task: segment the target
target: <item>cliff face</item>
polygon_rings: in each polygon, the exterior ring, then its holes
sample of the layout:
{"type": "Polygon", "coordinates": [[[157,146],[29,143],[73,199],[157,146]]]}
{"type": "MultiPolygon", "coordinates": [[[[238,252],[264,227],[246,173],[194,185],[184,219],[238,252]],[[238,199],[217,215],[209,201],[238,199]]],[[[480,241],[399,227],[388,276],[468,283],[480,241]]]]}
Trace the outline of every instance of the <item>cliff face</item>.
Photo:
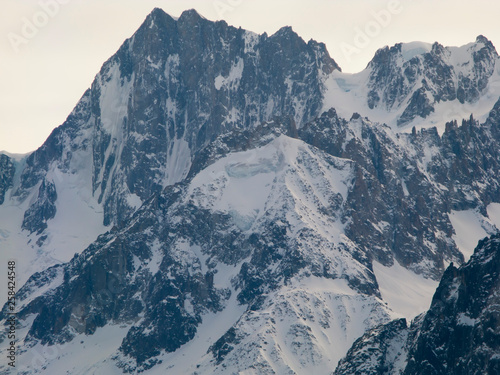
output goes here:
{"type": "Polygon", "coordinates": [[[495,235],[480,242],[469,262],[458,268],[452,265],[446,270],[433,298],[430,309],[407,327],[406,321],[395,321],[374,329],[355,342],[345,358],[341,360],[335,374],[351,374],[355,373],[376,374],[496,374],[500,369],[499,355],[500,351],[499,338],[500,334],[498,305],[500,300],[500,235],[495,235]]]}
{"type": "Polygon", "coordinates": [[[8,156],[4,154],[0,154],[0,205],[4,203],[6,193],[13,185],[13,181],[15,170],[14,163],[12,159],[8,156]]]}
{"type": "Polygon", "coordinates": [[[498,55],[492,43],[483,36],[478,36],[475,42],[462,47],[444,47],[438,43],[430,44],[421,43],[397,44],[391,48],[387,47],[379,50],[366,69],[370,71],[369,78],[368,104],[369,108],[382,107],[390,110],[403,106],[404,110],[397,121],[399,125],[407,124],[417,117],[426,118],[430,113],[435,111],[435,105],[441,102],[457,100],[461,103],[476,103],[484,93],[490,79],[494,73],[498,55]]]}
{"type": "MultiPolygon", "coordinates": [[[[271,36],[257,34],[205,19],[191,10],[174,19],[157,8],[104,66],[67,119],[38,150],[19,160],[0,154],[0,243],[7,257],[19,259],[20,288],[18,295],[21,370],[30,373],[135,371],[220,374],[253,371],[259,373],[330,373],[358,337],[377,326],[353,346],[337,373],[414,371],[411,363],[435,363],[425,357],[430,351],[452,363],[451,350],[442,346],[456,337],[441,330],[431,316],[451,317],[457,308],[457,319],[444,322],[465,335],[463,327],[482,325],[464,350],[479,358],[474,349],[494,328],[494,314],[480,316],[486,309],[452,304],[450,285],[467,276],[474,258],[464,268],[444,270],[449,263],[463,264],[468,252],[454,217],[461,213],[480,230],[466,235],[474,238],[498,231],[487,211],[499,200],[500,150],[500,100],[485,117],[468,116],[462,122],[444,120],[440,130],[430,127],[405,133],[395,124],[384,124],[355,113],[344,118],[339,113],[353,107],[392,115],[403,126],[439,111],[440,102],[473,103],[488,94],[498,58],[492,44],[482,37],[460,49],[410,44],[380,50],[360,78],[342,73],[321,42],[305,42],[287,26],[271,36]],[[397,294],[411,304],[407,288],[438,280],[444,275],[438,301],[408,328],[399,311],[390,296],[397,294]],[[33,351],[59,347],[60,355],[32,369],[33,351]],[[400,285],[390,285],[381,270],[406,274],[400,285]],[[99,358],[91,358],[87,348],[98,348],[102,339],[112,342],[99,358]],[[347,90],[357,98],[349,103],[340,100],[347,90]],[[420,337],[435,341],[431,350],[420,337]],[[344,87],[332,95],[333,82],[344,87]]],[[[474,372],[486,364],[472,358],[474,372]]]]}
{"type": "Polygon", "coordinates": [[[85,173],[90,180],[93,194],[104,207],[104,225],[121,222],[153,193],[168,185],[181,181],[188,174],[192,157],[218,135],[235,128],[246,128],[285,114],[292,117],[299,125],[319,114],[322,103],[322,77],[339,68],[328,54],[324,45],[313,41],[306,43],[287,26],[271,36],[259,35],[229,26],[224,22],[210,22],[192,10],[184,12],[179,19],[175,20],[157,8],[149,16],[136,33],[121,46],[117,53],[106,62],[92,84],[66,122],[53,133],[41,148],[28,157],[16,195],[23,196],[43,178],[49,170],[57,169],[64,173],[85,173]]]}

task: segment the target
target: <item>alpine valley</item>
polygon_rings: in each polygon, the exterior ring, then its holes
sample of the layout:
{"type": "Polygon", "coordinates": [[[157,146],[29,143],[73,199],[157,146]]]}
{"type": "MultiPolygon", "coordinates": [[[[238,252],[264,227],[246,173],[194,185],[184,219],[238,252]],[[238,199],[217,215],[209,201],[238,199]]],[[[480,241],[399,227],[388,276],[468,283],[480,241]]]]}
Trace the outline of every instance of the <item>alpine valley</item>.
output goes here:
{"type": "MultiPolygon", "coordinates": [[[[500,237],[500,59],[492,43],[482,35],[466,46],[455,47],[413,42],[380,49],[362,73],[344,74],[321,42],[306,42],[288,26],[269,36],[231,27],[225,21],[211,22],[190,9],[176,19],[156,8],[138,29],[104,65],[64,123],[56,128],[41,147],[28,155],[0,154],[0,249],[3,260],[16,260],[18,291],[16,297],[16,369],[5,361],[10,344],[5,328],[0,334],[0,373],[33,374],[335,374],[498,374],[500,370],[500,237]]],[[[0,311],[1,324],[8,328],[8,304],[0,311]]],[[[7,281],[7,267],[1,267],[0,278],[7,281]]]]}

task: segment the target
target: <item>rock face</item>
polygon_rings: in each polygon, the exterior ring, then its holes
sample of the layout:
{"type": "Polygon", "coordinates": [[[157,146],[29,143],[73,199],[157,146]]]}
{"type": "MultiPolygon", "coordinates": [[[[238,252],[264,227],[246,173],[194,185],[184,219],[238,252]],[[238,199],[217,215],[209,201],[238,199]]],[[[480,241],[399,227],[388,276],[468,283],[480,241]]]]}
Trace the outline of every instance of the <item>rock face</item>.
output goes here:
{"type": "Polygon", "coordinates": [[[0,154],[0,205],[3,204],[7,190],[13,186],[13,181],[15,170],[14,164],[10,157],[4,154],[0,154]]]}
{"type": "MultiPolygon", "coordinates": [[[[57,128],[40,148],[19,162],[0,154],[0,244],[12,246],[17,257],[40,265],[19,291],[20,360],[24,373],[71,371],[77,373],[139,372],[224,374],[248,371],[262,374],[331,373],[353,342],[367,330],[377,327],[355,345],[337,372],[360,373],[397,373],[407,358],[418,362],[427,349],[419,341],[428,315],[419,317],[409,329],[403,319],[381,326],[398,315],[385,302],[374,264],[405,269],[414,276],[439,280],[447,264],[464,262],[450,214],[469,209],[483,218],[485,234],[498,231],[487,217],[489,203],[500,202],[500,160],[500,100],[480,122],[473,115],[460,123],[449,120],[441,133],[435,128],[404,132],[355,113],[343,119],[336,103],[329,95],[330,80],[343,76],[321,42],[305,42],[287,26],[268,37],[207,20],[191,10],[174,19],[156,8],[132,37],[107,61],[64,124],[57,128]],[[120,332],[105,356],[69,363],[90,340],[118,327],[120,332]],[[37,369],[32,366],[31,352],[48,347],[66,348],[37,369]]],[[[350,103],[404,115],[403,123],[427,116],[442,101],[475,102],[489,85],[498,55],[484,37],[458,51],[440,46],[402,45],[380,50],[368,67],[368,103],[350,103]]],[[[4,306],[0,320],[7,318],[4,306]]]]}
{"type": "Polygon", "coordinates": [[[43,179],[40,185],[36,201],[31,205],[24,215],[24,219],[22,224],[22,228],[32,232],[30,233],[37,232],[37,234],[41,234],[47,227],[46,221],[55,217],[56,211],[55,202],[57,199],[57,194],[55,186],[53,182],[47,181],[43,179]]]}
{"type": "Polygon", "coordinates": [[[335,374],[421,374],[494,374],[500,372],[500,339],[498,306],[500,301],[499,285],[500,281],[500,235],[495,235],[480,242],[469,262],[458,268],[452,265],[446,270],[433,298],[430,309],[408,328],[403,320],[395,321],[372,330],[358,340],[339,364],[335,374]]]}
{"type": "Polygon", "coordinates": [[[484,125],[471,118],[463,121],[460,127],[455,123],[449,123],[444,133],[440,136],[435,129],[424,130],[410,134],[394,134],[391,129],[354,115],[349,122],[339,118],[333,109],[298,130],[300,138],[332,155],[355,161],[355,175],[343,216],[347,224],[345,230],[347,236],[357,243],[370,258],[388,266],[392,265],[395,260],[418,273],[424,273],[431,277],[439,278],[447,261],[462,262],[462,257],[450,241],[453,231],[448,214],[452,210],[464,210],[472,208],[485,212],[487,204],[500,200],[498,180],[490,178],[500,172],[499,155],[498,115],[500,106],[499,100],[484,125]]]}
{"type": "MultiPolygon", "coordinates": [[[[273,124],[266,128],[274,131],[254,146],[247,131],[237,136],[247,140],[249,149],[226,156],[214,154],[213,150],[222,149],[230,152],[234,137],[221,137],[215,141],[211,154],[215,160],[190,179],[151,197],[124,226],[102,236],[80,255],[61,267],[52,268],[31,278],[19,294],[24,304],[17,317],[23,321],[37,313],[26,338],[27,342],[55,345],[69,341],[79,334],[91,335],[107,324],[128,324],[129,329],[120,347],[117,364],[126,371],[149,368],[159,362],[161,351],[172,352],[193,339],[205,316],[210,313],[219,313],[231,303],[246,306],[235,325],[209,349],[218,364],[226,361],[237,368],[245,368],[249,362],[239,360],[247,342],[255,339],[249,325],[255,323],[255,314],[265,318],[267,308],[275,308],[273,301],[282,300],[275,314],[282,319],[297,321],[293,326],[311,346],[302,354],[305,367],[309,356],[318,358],[310,365],[323,366],[333,361],[318,350],[317,338],[322,327],[336,333],[341,327],[333,318],[336,309],[345,309],[344,305],[355,304],[363,317],[363,324],[352,328],[354,332],[389,319],[389,311],[377,297],[379,293],[367,259],[353,242],[337,231],[353,173],[353,162],[330,156],[300,141],[274,132],[281,127],[273,124]],[[296,283],[305,282],[311,277],[343,290],[337,297],[334,289],[313,293],[306,291],[291,296],[284,292],[296,283]],[[324,305],[320,315],[311,317],[307,311],[292,314],[297,306],[311,298],[316,298],[315,305],[324,305]],[[39,288],[50,288],[50,293],[36,297],[39,288]],[[322,293],[336,297],[335,303],[329,302],[322,293]],[[245,198],[247,208],[236,205],[245,198]],[[310,323],[301,322],[303,318],[310,319],[310,323]]],[[[271,362],[258,351],[249,353],[261,367],[288,366],[284,353],[278,353],[271,362]]],[[[286,344],[278,334],[270,345],[274,350],[286,344]]]]}
{"type": "MultiPolygon", "coordinates": [[[[401,357],[404,352],[404,346],[410,335],[407,325],[406,319],[398,319],[386,324],[381,325],[371,330],[364,335],[353,344],[346,357],[341,360],[334,374],[363,374],[370,375],[399,374],[401,357]]],[[[414,337],[413,331],[411,337],[414,337]]]]}
{"type": "MultiPolygon", "coordinates": [[[[472,118],[461,125],[451,124],[441,137],[431,130],[395,136],[391,129],[355,116],[349,121],[340,118],[332,110],[297,131],[290,120],[265,124],[254,129],[237,130],[220,136],[198,154],[186,179],[154,195],[125,223],[104,235],[68,263],[33,276],[20,292],[22,307],[18,315],[22,322],[37,314],[26,337],[26,343],[53,345],[70,341],[83,334],[91,335],[104,326],[120,324],[129,327],[115,356],[116,364],[127,372],[163,365],[160,354],[173,352],[195,339],[207,316],[245,307],[213,341],[196,363],[205,373],[222,373],[253,368],[262,373],[271,373],[275,367],[283,371],[323,371],[334,368],[340,352],[329,344],[333,352],[327,355],[321,348],[321,335],[328,334],[330,344],[338,334],[346,335],[341,345],[347,346],[358,332],[389,320],[392,314],[381,301],[377,281],[372,270],[373,259],[388,265],[397,262],[430,277],[437,277],[444,262],[464,260],[450,239],[453,230],[446,212],[451,207],[483,207],[498,189],[487,173],[498,173],[495,142],[498,104],[482,126],[472,118]],[[431,148],[434,153],[424,168],[424,151],[431,148]],[[288,351],[301,360],[295,366],[287,360],[288,351]],[[477,185],[467,183],[463,175],[474,175],[477,185]],[[472,155],[481,148],[480,164],[472,155]],[[446,230],[450,234],[432,237],[434,233],[446,230]],[[437,175],[447,180],[438,184],[437,175]],[[40,289],[51,291],[38,296],[40,289]],[[347,327],[343,321],[357,322],[347,327]],[[338,144],[325,141],[333,138],[338,144]],[[315,282],[323,285],[318,291],[315,282]]],[[[383,345],[373,358],[384,358],[377,371],[383,374],[391,359],[401,360],[393,347],[402,340],[396,333],[400,330],[409,336],[404,320],[371,333],[372,337],[357,344],[383,345]]],[[[357,362],[349,360],[344,367],[347,374],[357,362]]]]}
{"type": "Polygon", "coordinates": [[[318,115],[323,107],[324,77],[339,68],[327,52],[324,44],[313,41],[305,42],[288,26],[273,35],[260,35],[229,26],[224,22],[210,22],[192,10],[184,12],[179,19],[174,19],[157,8],[147,18],[142,26],[104,65],[65,122],[56,128],[40,148],[14,164],[7,155],[2,155],[0,201],[7,195],[7,203],[0,206],[0,217],[11,217],[8,242],[14,245],[11,253],[18,253],[21,246],[26,259],[26,273],[30,274],[62,261],[68,261],[75,252],[80,252],[100,234],[126,220],[153,194],[186,178],[198,153],[220,135],[235,129],[248,129],[279,116],[290,118],[296,127],[318,115]],[[69,225],[70,218],[84,217],[77,226],[69,225]],[[18,207],[14,216],[10,208],[14,206],[18,207]],[[66,233],[64,240],[55,232],[66,233]],[[61,229],[61,222],[68,227],[61,229]],[[43,190],[51,186],[51,192],[43,190]]]}
{"type": "Polygon", "coordinates": [[[434,109],[435,105],[441,102],[457,100],[461,103],[474,103],[479,99],[486,89],[489,79],[493,75],[498,55],[492,43],[483,36],[478,36],[476,42],[460,48],[444,47],[438,43],[431,45],[423,43],[397,44],[391,48],[387,47],[379,50],[368,66],[370,73],[368,84],[369,88],[367,105],[371,108],[381,107],[389,110],[403,106],[404,110],[398,120],[398,125],[404,125],[417,117],[426,118],[434,109]]]}
{"type": "Polygon", "coordinates": [[[237,127],[246,128],[283,114],[291,116],[300,124],[318,115],[322,105],[322,77],[339,68],[334,60],[330,58],[323,44],[312,41],[306,43],[289,27],[282,28],[273,36],[259,35],[229,26],[223,21],[214,23],[203,18],[193,10],[184,12],[179,19],[175,20],[157,8],[149,16],[136,33],[122,45],[116,54],[105,63],[92,85],[64,124],[53,132],[45,144],[28,158],[16,195],[22,196],[43,178],[44,174],[56,165],[59,170],[70,172],[76,168],[80,174],[84,163],[90,166],[92,191],[104,208],[104,225],[121,222],[136,209],[138,204],[166,186],[181,181],[189,170],[192,157],[218,135],[237,127]]]}

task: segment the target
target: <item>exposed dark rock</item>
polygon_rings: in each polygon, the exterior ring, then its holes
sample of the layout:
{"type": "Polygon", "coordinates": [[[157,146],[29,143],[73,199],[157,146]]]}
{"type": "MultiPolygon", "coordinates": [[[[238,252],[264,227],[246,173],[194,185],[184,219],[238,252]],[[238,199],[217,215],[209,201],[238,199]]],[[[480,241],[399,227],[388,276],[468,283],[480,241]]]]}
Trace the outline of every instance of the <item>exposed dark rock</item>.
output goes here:
{"type": "Polygon", "coordinates": [[[15,171],[15,167],[13,162],[11,158],[4,154],[0,154],[0,206],[4,201],[6,192],[13,186],[13,182],[15,171]]]}
{"type": "Polygon", "coordinates": [[[334,374],[391,374],[418,375],[497,374],[500,369],[500,315],[498,307],[500,303],[500,234],[480,241],[469,262],[458,268],[451,264],[444,274],[433,298],[430,309],[415,320],[409,329],[404,321],[398,320],[373,329],[357,340],[344,359],[340,362],[334,374]]]}
{"type": "Polygon", "coordinates": [[[55,203],[57,199],[57,194],[54,182],[43,179],[38,190],[38,197],[25,213],[22,225],[22,229],[30,231],[31,233],[35,232],[40,235],[47,227],[47,221],[55,217],[56,213],[56,208],[55,203]]]}
{"type": "MultiPolygon", "coordinates": [[[[115,359],[124,372],[141,372],[160,362],[159,354],[174,352],[194,338],[207,313],[219,314],[229,302],[245,306],[245,313],[207,351],[216,365],[222,365],[248,336],[253,316],[275,326],[271,317],[262,318],[273,303],[270,296],[301,278],[315,277],[339,283],[363,298],[376,300],[374,311],[381,312],[380,290],[372,268],[374,260],[391,267],[395,262],[422,275],[438,280],[449,262],[460,264],[465,260],[452,239],[451,210],[475,209],[486,215],[487,204],[500,201],[500,187],[495,176],[500,175],[500,100],[482,125],[471,116],[460,125],[451,121],[442,135],[434,128],[403,134],[354,113],[349,121],[338,116],[334,108],[322,113],[325,77],[339,68],[322,43],[304,41],[288,26],[271,35],[259,35],[205,19],[193,10],[184,12],[177,21],[156,8],[138,31],[108,60],[65,123],[53,131],[42,147],[27,157],[12,196],[24,204],[28,196],[32,197],[21,228],[36,234],[39,247],[48,241],[47,224],[55,215],[59,185],[50,176],[82,176],[83,183],[104,210],[104,224],[114,227],[67,263],[33,275],[18,293],[20,322],[35,314],[25,345],[66,343],[79,334],[91,335],[109,323],[129,326],[115,359]],[[296,156],[280,154],[277,167],[259,159],[239,163],[240,173],[268,173],[286,170],[272,207],[259,208],[257,225],[252,217],[238,217],[238,210],[201,207],[199,196],[212,202],[236,173],[227,168],[204,185],[208,193],[190,184],[204,171],[228,155],[270,145],[279,149],[278,139],[298,146],[296,156]],[[231,276],[220,274],[231,269],[231,276]]],[[[409,357],[408,374],[423,368],[430,373],[443,373],[443,364],[452,369],[453,351],[468,359],[470,373],[498,369],[495,361],[497,312],[491,306],[466,302],[477,292],[489,303],[493,286],[474,278],[471,272],[485,275],[479,264],[482,249],[464,268],[448,268],[430,311],[408,327],[403,319],[377,328],[358,340],[337,370],[337,374],[377,374],[397,372],[402,362],[409,357]],[[488,347],[488,356],[474,349],[483,341],[488,347]],[[457,302],[453,306],[451,285],[457,284],[457,302]],[[469,341],[449,347],[450,340],[469,341]]],[[[431,114],[439,101],[475,102],[486,88],[497,54],[489,41],[478,36],[467,75],[460,75],[447,61],[449,50],[436,43],[429,52],[402,60],[403,44],[379,50],[371,63],[368,106],[401,111],[400,125],[431,114]]],[[[329,328],[331,312],[325,308],[320,317],[300,311],[289,332],[293,348],[310,345],[311,364],[317,360],[311,328],[300,320],[315,319],[323,329],[329,328]]],[[[0,154],[0,205],[14,182],[15,162],[0,154]]],[[[254,370],[272,374],[272,366],[263,360],[254,370]]],[[[284,298],[277,310],[293,309],[284,298]]],[[[389,318],[382,313],[375,324],[389,318]]],[[[488,278],[498,274],[492,266],[488,278]]]]}
{"type": "Polygon", "coordinates": [[[399,358],[404,354],[403,345],[408,336],[408,329],[406,319],[399,319],[372,329],[355,342],[347,354],[339,363],[334,373],[336,375],[362,375],[373,375],[396,374],[398,369],[395,366],[399,358]]]}
{"type": "Polygon", "coordinates": [[[484,92],[493,73],[498,55],[492,43],[483,36],[479,36],[474,44],[468,47],[468,52],[471,56],[471,61],[457,65],[450,57],[452,50],[437,43],[433,44],[429,52],[421,51],[414,56],[405,56],[403,51],[404,45],[400,43],[390,48],[386,47],[378,50],[368,66],[370,70],[369,87],[367,103],[370,108],[380,107],[390,110],[405,108],[397,121],[398,125],[405,125],[418,117],[425,118],[433,111],[436,103],[457,100],[461,103],[475,103],[484,92]]]}

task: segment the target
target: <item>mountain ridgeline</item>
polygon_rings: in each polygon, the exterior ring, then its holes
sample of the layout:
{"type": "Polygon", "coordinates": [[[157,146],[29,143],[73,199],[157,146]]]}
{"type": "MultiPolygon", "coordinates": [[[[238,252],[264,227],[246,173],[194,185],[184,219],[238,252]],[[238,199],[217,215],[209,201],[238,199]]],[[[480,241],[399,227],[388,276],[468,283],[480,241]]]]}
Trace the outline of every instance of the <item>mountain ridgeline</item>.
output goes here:
{"type": "Polygon", "coordinates": [[[457,100],[461,103],[476,103],[481,97],[487,88],[489,81],[495,72],[495,65],[498,58],[498,54],[491,42],[483,36],[478,36],[476,42],[460,48],[454,47],[445,47],[436,42],[432,45],[421,43],[411,43],[407,45],[400,43],[390,48],[386,47],[379,50],[368,66],[371,71],[367,84],[369,88],[367,105],[371,108],[384,107],[390,110],[403,106],[404,110],[397,121],[398,125],[403,125],[419,117],[425,118],[434,111],[437,103],[457,100]]]}
{"type": "MultiPolygon", "coordinates": [[[[474,373],[498,368],[494,308],[498,275],[493,266],[499,238],[482,241],[468,264],[453,219],[454,212],[474,213],[484,234],[494,235],[498,230],[489,209],[500,200],[500,93],[496,91],[499,58],[491,42],[481,36],[467,47],[401,44],[379,50],[363,74],[368,78],[354,86],[356,75],[344,75],[321,42],[303,40],[288,26],[271,35],[260,35],[206,19],[191,9],[175,19],[156,8],[139,28],[104,65],[69,117],[38,150],[20,159],[0,154],[0,222],[12,222],[9,230],[0,227],[0,243],[16,243],[25,258],[26,282],[17,295],[18,316],[21,333],[20,374],[56,373],[67,360],[65,370],[75,373],[125,373],[228,374],[243,372],[265,374],[333,373],[340,374],[424,373],[416,364],[426,363],[425,374],[459,373],[453,353],[470,361],[462,367],[474,373]],[[376,267],[392,270],[400,268],[419,280],[442,280],[429,310],[408,325],[386,294],[376,267]],[[444,117],[438,127],[403,128],[439,112],[443,102],[467,108],[484,100],[492,106],[459,120],[444,117]],[[120,328],[110,352],[103,358],[84,357],[94,349],[77,345],[111,328],[120,328]],[[48,347],[61,348],[61,355],[34,366],[33,351],[48,347]],[[355,92],[359,111],[343,118],[343,99],[355,92]],[[387,123],[370,120],[371,111],[387,111],[387,123]],[[445,347],[463,337],[468,338],[459,349],[445,347]],[[350,87],[342,93],[332,90],[332,83],[350,87]],[[81,214],[82,220],[75,224],[67,218],[81,214]]],[[[7,317],[7,304],[0,314],[2,323],[7,317]]]]}
{"type": "Polygon", "coordinates": [[[177,21],[157,8],[148,17],[136,33],[122,45],[116,54],[106,62],[92,84],[66,122],[54,131],[44,145],[27,159],[27,165],[21,176],[21,183],[15,194],[21,196],[38,183],[55,162],[64,172],[82,167],[74,165],[76,160],[91,167],[92,191],[104,208],[104,221],[106,225],[122,221],[136,208],[126,199],[128,195],[138,196],[142,202],[167,185],[181,181],[189,171],[191,158],[218,135],[236,128],[247,128],[286,113],[300,124],[318,115],[322,104],[321,77],[339,68],[334,60],[330,58],[324,45],[313,41],[307,44],[289,27],[283,28],[272,36],[259,35],[229,26],[224,22],[210,22],[194,11],[185,11],[177,21]]]}

